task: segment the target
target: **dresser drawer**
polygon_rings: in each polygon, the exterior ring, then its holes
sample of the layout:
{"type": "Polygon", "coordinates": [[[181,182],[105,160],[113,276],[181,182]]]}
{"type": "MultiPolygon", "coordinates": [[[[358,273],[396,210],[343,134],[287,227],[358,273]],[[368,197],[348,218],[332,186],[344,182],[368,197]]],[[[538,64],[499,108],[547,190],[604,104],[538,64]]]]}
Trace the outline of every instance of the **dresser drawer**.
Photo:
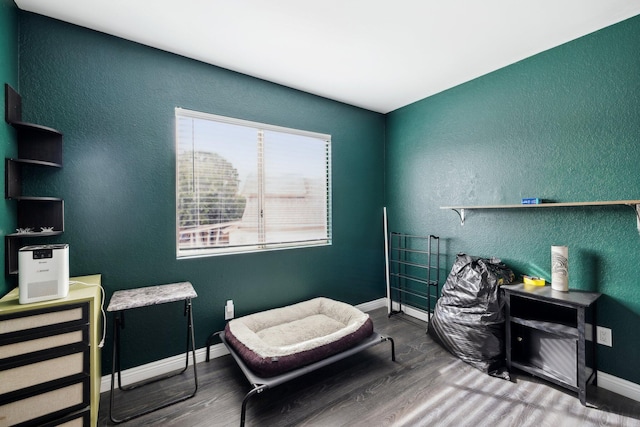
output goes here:
{"type": "Polygon", "coordinates": [[[19,365],[5,369],[0,371],[2,378],[0,382],[0,402],[4,399],[6,394],[11,393],[28,394],[29,390],[24,390],[31,388],[35,389],[49,387],[50,383],[63,380],[70,377],[88,376],[89,352],[87,347],[87,351],[72,353],[46,359],[38,362],[19,365]]]}
{"type": "Polygon", "coordinates": [[[86,376],[80,380],[75,380],[67,384],[62,384],[51,390],[43,390],[37,394],[0,404],[0,425],[14,425],[24,423],[24,425],[41,425],[46,422],[52,420],[61,415],[77,410],[89,407],[90,396],[89,389],[90,378],[86,376]]]}
{"type": "Polygon", "coordinates": [[[18,339],[27,335],[47,335],[56,330],[89,323],[89,303],[79,303],[27,311],[14,312],[0,316],[0,345],[17,338],[18,339]]]}
{"type": "Polygon", "coordinates": [[[39,338],[28,337],[24,337],[26,340],[14,342],[10,344],[0,345],[0,364],[4,360],[20,356],[26,358],[37,353],[61,347],[74,346],[72,345],[83,346],[88,342],[88,327],[85,326],[80,329],[74,328],[70,330],[55,331],[55,335],[50,335],[39,338]]]}

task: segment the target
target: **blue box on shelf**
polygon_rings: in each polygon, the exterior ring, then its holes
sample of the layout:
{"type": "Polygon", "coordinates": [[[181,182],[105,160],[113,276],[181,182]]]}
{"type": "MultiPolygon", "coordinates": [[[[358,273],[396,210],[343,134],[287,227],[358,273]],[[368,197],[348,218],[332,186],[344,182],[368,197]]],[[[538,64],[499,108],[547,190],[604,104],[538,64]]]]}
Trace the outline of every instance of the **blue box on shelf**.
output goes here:
{"type": "Polygon", "coordinates": [[[540,204],[542,203],[542,199],[538,198],[522,198],[521,200],[521,204],[540,204]]]}

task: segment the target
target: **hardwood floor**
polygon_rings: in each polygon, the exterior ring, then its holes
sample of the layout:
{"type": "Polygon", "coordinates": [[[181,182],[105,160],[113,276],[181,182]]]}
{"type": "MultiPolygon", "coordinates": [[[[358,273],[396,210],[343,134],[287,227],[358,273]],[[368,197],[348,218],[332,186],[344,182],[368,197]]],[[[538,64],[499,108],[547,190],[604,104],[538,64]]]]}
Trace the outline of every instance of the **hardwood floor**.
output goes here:
{"type": "MultiPolygon", "coordinates": [[[[490,377],[450,355],[425,334],[425,324],[397,316],[387,318],[385,308],[370,312],[377,332],[394,338],[396,346],[396,362],[391,361],[390,344],[382,343],[346,359],[252,397],[248,404],[246,426],[492,426],[640,426],[640,403],[590,385],[587,396],[588,407],[582,406],[574,393],[521,373],[512,374],[512,381],[490,377]]],[[[120,425],[123,426],[239,426],[242,398],[252,388],[228,354],[198,365],[199,388],[195,397],[120,425]]],[[[189,373],[151,386],[116,395],[117,414],[122,417],[130,410],[188,389],[193,381],[189,373]]],[[[99,426],[109,425],[109,392],[101,395],[99,426]]]]}

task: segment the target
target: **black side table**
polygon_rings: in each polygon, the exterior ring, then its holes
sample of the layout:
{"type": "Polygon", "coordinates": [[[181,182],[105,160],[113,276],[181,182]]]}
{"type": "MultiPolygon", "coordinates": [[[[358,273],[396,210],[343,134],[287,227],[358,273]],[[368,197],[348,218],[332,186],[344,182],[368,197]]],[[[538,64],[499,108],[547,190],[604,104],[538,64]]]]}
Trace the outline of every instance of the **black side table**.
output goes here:
{"type": "Polygon", "coordinates": [[[172,284],[152,286],[113,292],[107,311],[116,312],[113,323],[113,352],[111,382],[109,415],[112,422],[121,423],[188,399],[196,394],[198,386],[195,351],[192,309],[191,299],[198,297],[190,282],[182,282],[172,284]],[[184,314],[187,318],[187,347],[185,353],[185,367],[180,371],[166,375],[161,375],[141,383],[125,387],[121,385],[120,350],[120,329],[124,329],[124,314],[126,310],[160,304],[168,303],[177,301],[184,301],[184,314]],[[114,400],[115,377],[117,372],[118,388],[122,391],[127,391],[183,373],[188,369],[190,350],[192,354],[193,370],[195,385],[191,394],[173,399],[153,407],[147,408],[139,412],[118,420],[113,414],[114,400]]]}
{"type": "Polygon", "coordinates": [[[601,293],[573,290],[567,292],[555,291],[549,286],[531,286],[522,284],[502,285],[506,302],[506,346],[507,368],[511,371],[514,367],[531,374],[578,393],[579,401],[586,406],[586,387],[592,377],[596,381],[597,377],[596,354],[596,303],[601,293]],[[586,319],[588,311],[591,316],[591,374],[587,371],[586,319]]]}

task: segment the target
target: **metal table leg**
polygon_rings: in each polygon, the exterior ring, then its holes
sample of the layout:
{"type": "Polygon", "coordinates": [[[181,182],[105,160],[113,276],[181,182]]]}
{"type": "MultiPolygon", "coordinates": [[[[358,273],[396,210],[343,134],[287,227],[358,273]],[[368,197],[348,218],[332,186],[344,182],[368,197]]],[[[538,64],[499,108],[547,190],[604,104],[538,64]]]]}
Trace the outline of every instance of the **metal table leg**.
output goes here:
{"type": "Polygon", "coordinates": [[[150,413],[188,399],[195,396],[198,388],[193,321],[192,306],[191,299],[185,299],[185,309],[184,314],[187,318],[187,330],[185,358],[185,367],[181,370],[177,372],[158,376],[145,381],[128,386],[123,386],[121,379],[120,348],[121,349],[120,337],[121,329],[124,329],[124,314],[125,310],[120,311],[115,314],[113,324],[113,342],[112,365],[109,416],[113,423],[118,424],[150,413]],[[145,386],[183,373],[187,370],[189,362],[189,351],[190,347],[193,361],[194,388],[191,394],[168,401],[123,418],[116,418],[113,413],[114,403],[115,377],[117,373],[118,383],[118,388],[124,392],[145,386]]]}

